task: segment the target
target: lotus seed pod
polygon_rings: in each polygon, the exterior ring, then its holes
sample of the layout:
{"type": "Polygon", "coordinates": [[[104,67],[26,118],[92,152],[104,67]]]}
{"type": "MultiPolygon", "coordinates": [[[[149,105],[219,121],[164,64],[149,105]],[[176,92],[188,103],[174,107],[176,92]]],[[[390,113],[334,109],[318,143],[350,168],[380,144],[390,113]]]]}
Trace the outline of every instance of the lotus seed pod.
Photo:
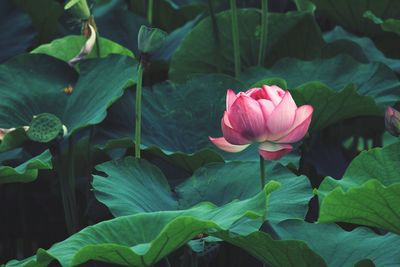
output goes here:
{"type": "Polygon", "coordinates": [[[27,133],[28,138],[36,142],[46,143],[51,141],[55,139],[59,135],[62,130],[62,126],[61,120],[52,114],[46,113],[42,113],[34,117],[29,126],[27,133]]]}

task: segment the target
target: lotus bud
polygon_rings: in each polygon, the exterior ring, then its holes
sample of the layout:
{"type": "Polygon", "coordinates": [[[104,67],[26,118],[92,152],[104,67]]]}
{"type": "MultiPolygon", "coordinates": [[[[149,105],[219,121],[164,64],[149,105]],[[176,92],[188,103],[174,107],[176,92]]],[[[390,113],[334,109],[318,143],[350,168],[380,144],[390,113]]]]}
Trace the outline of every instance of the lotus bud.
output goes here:
{"type": "Polygon", "coordinates": [[[387,107],[385,114],[385,125],[388,132],[393,135],[393,136],[398,137],[400,136],[400,112],[391,107],[387,107]]]}
{"type": "Polygon", "coordinates": [[[252,143],[259,143],[259,153],[264,159],[271,160],[275,160],[279,159],[291,151],[294,147],[290,144],[300,141],[306,135],[312,119],[313,107],[309,105],[305,105],[298,107],[294,101],[289,91],[286,91],[275,85],[269,86],[265,85],[259,88],[253,88],[246,91],[236,94],[231,90],[227,90],[226,103],[226,109],[221,121],[221,125],[223,136],[217,138],[209,137],[212,142],[219,148],[227,152],[239,152],[245,149],[252,143]]]}
{"type": "Polygon", "coordinates": [[[72,66],[73,66],[83,59],[87,57],[90,54],[94,47],[96,42],[96,31],[93,27],[92,25],[88,24],[88,26],[91,32],[91,34],[88,40],[87,40],[85,44],[80,51],[75,57],[68,61],[69,65],[72,66]]]}

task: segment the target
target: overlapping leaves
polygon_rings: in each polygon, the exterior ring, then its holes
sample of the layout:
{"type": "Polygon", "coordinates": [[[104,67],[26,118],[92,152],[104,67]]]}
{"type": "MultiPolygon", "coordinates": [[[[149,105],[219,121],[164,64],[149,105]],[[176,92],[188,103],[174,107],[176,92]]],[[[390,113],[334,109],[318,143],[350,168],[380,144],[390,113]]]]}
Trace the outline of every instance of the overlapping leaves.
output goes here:
{"type": "Polygon", "coordinates": [[[20,53],[25,52],[28,47],[32,44],[35,33],[32,23],[28,15],[23,13],[18,10],[12,1],[2,1],[0,4],[0,18],[1,16],[0,28],[2,35],[0,46],[0,63],[20,53]]]}
{"type": "Polygon", "coordinates": [[[33,117],[42,113],[50,113],[58,117],[71,133],[83,127],[101,122],[106,117],[106,108],[122,95],[126,84],[134,77],[136,62],[132,59],[127,57],[114,55],[104,59],[95,59],[86,61],[80,64],[80,75],[65,62],[43,55],[22,55],[8,62],[0,67],[0,96],[2,100],[0,104],[0,128],[9,128],[29,125],[33,117]],[[65,87],[73,87],[71,92],[65,91],[65,87]]]}
{"type": "Polygon", "coordinates": [[[335,224],[315,224],[309,223],[299,220],[287,220],[273,226],[274,229],[281,239],[285,240],[295,239],[302,240],[315,252],[322,256],[329,267],[352,267],[359,262],[367,259],[372,261],[377,266],[396,266],[400,264],[400,256],[397,249],[400,244],[400,238],[397,234],[389,233],[380,236],[370,229],[360,227],[351,231],[346,231],[335,224]]]}
{"type": "MultiPolygon", "coordinates": [[[[24,182],[22,183],[30,182],[36,179],[38,175],[39,170],[52,169],[51,158],[51,153],[47,150],[39,155],[26,160],[25,162],[15,167],[7,166],[4,165],[0,166],[0,184],[7,183],[24,182]]],[[[2,153],[0,156],[0,162],[3,163],[4,158],[8,153],[2,153]]],[[[18,149],[11,152],[20,152],[20,149],[18,149]]],[[[17,155],[14,153],[11,154],[15,157],[17,155]]]]}
{"type": "Polygon", "coordinates": [[[7,266],[21,266],[27,264],[34,266],[47,266],[54,258],[64,266],[75,266],[86,262],[90,260],[94,260],[123,265],[134,266],[151,266],[158,261],[196,236],[201,233],[213,235],[226,232],[237,222],[243,219],[260,220],[265,210],[268,195],[279,186],[276,182],[270,182],[263,191],[252,198],[246,200],[233,202],[219,208],[210,203],[202,203],[190,209],[179,211],[171,211],[139,214],[119,217],[112,220],[103,222],[87,228],[52,247],[48,250],[39,250],[36,256],[27,259],[20,262],[16,261],[9,262],[7,266]]]}
{"type": "Polygon", "coordinates": [[[400,204],[400,180],[398,175],[400,171],[400,143],[396,143],[383,148],[375,148],[367,152],[363,152],[357,157],[352,162],[341,180],[337,181],[329,177],[325,178],[318,191],[321,201],[321,206],[319,222],[328,222],[339,221],[365,225],[382,228],[395,233],[400,234],[400,211],[398,208],[400,204]]]}
{"type": "MultiPolygon", "coordinates": [[[[80,66],[80,75],[66,63],[45,55],[22,55],[0,66],[0,96],[2,100],[0,104],[0,128],[7,128],[20,127],[29,125],[35,116],[45,113],[49,113],[58,117],[65,126],[70,134],[89,125],[98,123],[104,119],[107,107],[122,95],[126,84],[132,79],[135,68],[135,61],[130,58],[115,55],[104,59],[96,59],[84,62],[80,66]],[[65,87],[72,87],[71,92],[66,92],[65,87]]],[[[29,155],[25,153],[22,162],[12,165],[3,160],[1,182],[26,182],[34,180],[37,176],[38,169],[47,169],[51,167],[49,154],[38,155],[34,153],[29,155]]],[[[0,149],[3,153],[9,153],[21,146],[27,139],[24,130],[19,130],[9,133],[1,143],[0,149]]]]}
{"type": "MultiPolygon", "coordinates": [[[[217,15],[219,42],[215,40],[212,30],[212,23],[210,18],[204,19],[187,35],[172,58],[169,76],[174,81],[182,81],[188,79],[191,74],[204,73],[224,73],[233,75],[233,54],[230,11],[226,11],[217,15]]],[[[279,59],[286,57],[290,57],[308,60],[321,57],[330,57],[341,52],[352,53],[360,49],[348,41],[341,41],[329,44],[324,42],[312,15],[306,12],[294,12],[283,14],[270,12],[268,20],[268,44],[266,52],[266,65],[270,66],[279,59]]],[[[242,70],[257,65],[257,59],[259,43],[259,27],[261,20],[261,13],[254,9],[240,9],[238,13],[242,70]]]]}
{"type": "MultiPolygon", "coordinates": [[[[217,205],[224,205],[236,199],[244,200],[253,196],[260,191],[260,185],[258,171],[258,164],[254,162],[238,162],[209,164],[199,169],[188,179],[174,189],[171,189],[166,178],[158,168],[144,161],[139,161],[130,157],[123,159],[104,163],[96,167],[98,171],[105,173],[108,177],[94,176],[93,185],[97,199],[105,204],[115,216],[129,215],[141,212],[147,212],[169,210],[186,209],[204,201],[209,201],[217,205]]],[[[308,202],[311,196],[311,189],[307,178],[303,176],[298,177],[278,164],[267,164],[267,176],[283,185],[270,197],[271,205],[268,211],[269,220],[277,221],[289,218],[304,218],[307,211],[308,202]]]]}

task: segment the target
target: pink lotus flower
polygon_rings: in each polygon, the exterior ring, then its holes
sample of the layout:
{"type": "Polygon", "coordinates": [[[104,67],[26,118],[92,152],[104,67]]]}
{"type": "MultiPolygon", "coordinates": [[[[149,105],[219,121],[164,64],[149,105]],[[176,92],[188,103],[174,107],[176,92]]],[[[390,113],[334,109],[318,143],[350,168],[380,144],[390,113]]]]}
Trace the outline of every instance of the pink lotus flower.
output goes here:
{"type": "Polygon", "coordinates": [[[228,152],[239,152],[248,147],[251,143],[256,142],[260,143],[259,148],[259,153],[264,159],[275,160],[280,158],[291,151],[293,148],[291,144],[301,140],[307,132],[311,121],[313,111],[313,107],[309,105],[305,105],[297,107],[289,91],[285,91],[277,86],[267,86],[265,85],[261,88],[253,88],[247,91],[236,94],[230,89],[227,91],[226,104],[226,110],[221,121],[221,125],[223,136],[218,138],[209,137],[214,144],[221,149],[228,152]]]}

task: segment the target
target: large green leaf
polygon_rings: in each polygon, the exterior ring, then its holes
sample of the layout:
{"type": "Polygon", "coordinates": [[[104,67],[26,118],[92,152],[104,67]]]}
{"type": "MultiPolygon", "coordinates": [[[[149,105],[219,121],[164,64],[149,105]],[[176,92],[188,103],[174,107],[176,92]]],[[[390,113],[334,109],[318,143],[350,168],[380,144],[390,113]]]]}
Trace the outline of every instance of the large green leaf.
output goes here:
{"type": "Polygon", "coordinates": [[[325,22],[329,25],[338,25],[351,32],[359,36],[366,36],[371,37],[380,50],[382,50],[387,56],[391,56],[398,59],[400,55],[398,47],[400,42],[400,35],[394,33],[382,31],[381,27],[363,16],[366,11],[370,11],[383,20],[400,17],[400,2],[396,0],[383,0],[379,1],[371,0],[339,0],[335,1],[327,0],[310,0],[317,6],[316,13],[316,17],[323,17],[325,22]]]}
{"type": "Polygon", "coordinates": [[[52,37],[56,34],[58,26],[58,20],[63,12],[63,7],[58,1],[54,0],[39,0],[31,1],[17,0],[13,0],[20,8],[31,16],[32,22],[34,27],[38,33],[36,38],[38,43],[42,43],[50,41],[52,37]]]}
{"type": "Polygon", "coordinates": [[[33,181],[37,178],[39,170],[52,169],[51,158],[51,154],[47,149],[46,151],[37,156],[30,159],[15,168],[10,166],[0,166],[0,184],[7,183],[24,182],[24,183],[33,181]]]}
{"type": "MultiPolygon", "coordinates": [[[[94,191],[97,199],[108,207],[114,216],[121,216],[144,212],[181,209],[186,209],[204,201],[209,201],[220,206],[230,202],[236,199],[245,200],[255,195],[260,191],[259,166],[257,162],[245,162],[217,163],[209,164],[199,169],[188,179],[173,190],[169,186],[167,180],[158,168],[143,160],[139,161],[131,157],[123,159],[104,163],[96,167],[98,171],[105,173],[107,177],[95,175],[93,182],[94,191]]],[[[304,218],[308,208],[308,203],[312,195],[310,185],[307,178],[303,176],[298,177],[279,164],[271,163],[267,165],[267,177],[271,180],[277,181],[282,185],[271,198],[271,205],[268,209],[268,219],[274,221],[279,221],[291,218],[304,218]]]]}
{"type": "Polygon", "coordinates": [[[324,260],[307,246],[303,241],[293,240],[273,240],[270,236],[263,232],[255,232],[245,236],[235,236],[226,232],[216,235],[225,241],[240,247],[263,262],[267,263],[270,267],[322,267],[327,266],[324,260]]]}
{"type": "Polygon", "coordinates": [[[71,133],[83,127],[101,122],[106,117],[106,109],[121,96],[127,83],[135,79],[136,68],[136,62],[128,57],[116,55],[110,56],[104,59],[87,60],[80,64],[80,75],[66,63],[57,59],[44,55],[31,54],[18,57],[0,66],[0,96],[2,100],[0,104],[0,128],[9,128],[28,125],[34,116],[43,113],[50,113],[58,117],[71,133]],[[65,92],[64,87],[72,86],[73,90],[71,94],[65,92]]]}
{"type": "Polygon", "coordinates": [[[342,55],[327,59],[317,59],[309,61],[305,61],[291,58],[286,58],[279,61],[269,69],[259,68],[252,68],[242,75],[241,79],[249,85],[263,79],[271,77],[279,77],[285,79],[289,88],[294,88],[311,81],[318,81],[327,85],[335,91],[339,91],[351,83],[355,84],[359,95],[368,96],[373,97],[378,104],[387,105],[392,104],[400,99],[398,92],[400,88],[400,83],[394,72],[389,68],[383,64],[379,63],[362,64],[347,55],[342,55]]]}
{"type": "Polygon", "coordinates": [[[136,55],[140,55],[137,47],[138,41],[138,33],[141,25],[149,25],[145,18],[137,15],[127,10],[126,3],[123,1],[111,1],[107,3],[108,4],[95,6],[93,13],[100,36],[105,37],[127,48],[136,55]]]}
{"type": "Polygon", "coordinates": [[[383,148],[375,148],[361,154],[352,161],[342,179],[338,180],[328,177],[323,181],[318,190],[321,202],[319,222],[327,222],[340,221],[379,227],[400,234],[400,211],[398,208],[400,204],[400,179],[399,175],[400,169],[400,143],[396,143],[383,148]]]}
{"type": "MultiPolygon", "coordinates": [[[[228,88],[238,91],[247,90],[242,83],[226,75],[213,74],[194,77],[183,84],[177,84],[168,81],[143,90],[142,105],[142,148],[154,146],[161,148],[165,153],[180,152],[191,154],[206,148],[210,148],[223,155],[225,159],[258,160],[257,145],[252,146],[240,153],[226,153],[219,150],[210,142],[208,136],[221,136],[220,123],[225,107],[226,92],[228,88]]],[[[105,144],[109,139],[119,139],[133,136],[135,123],[134,112],[135,95],[131,91],[127,91],[125,95],[110,109],[109,115],[97,132],[98,142],[105,144]]],[[[285,164],[298,161],[298,156],[294,154],[288,157],[283,158],[281,162],[285,164]]]]}
{"type": "MultiPolygon", "coordinates": [[[[213,35],[211,19],[207,18],[200,22],[184,39],[172,58],[169,76],[173,81],[182,81],[187,79],[190,74],[201,73],[211,73],[220,72],[233,75],[234,71],[230,10],[216,15],[217,19],[221,51],[216,51],[216,46],[213,35]]],[[[309,60],[315,58],[335,55],[340,51],[351,51],[358,48],[346,42],[340,42],[333,44],[328,44],[324,42],[313,16],[307,12],[291,12],[286,14],[278,13],[269,13],[268,23],[268,44],[266,54],[266,64],[270,66],[279,59],[285,57],[291,57],[309,60]]],[[[257,65],[257,58],[258,54],[261,14],[258,10],[252,9],[239,9],[238,16],[242,69],[257,65]]]]}
{"type": "MultiPolygon", "coordinates": [[[[100,35],[108,38],[120,44],[134,52],[135,55],[139,55],[138,44],[138,32],[142,24],[143,25],[151,26],[145,18],[146,14],[139,15],[138,11],[145,10],[144,1],[135,1],[133,8],[134,13],[128,10],[124,1],[110,1],[108,4],[96,6],[93,11],[100,34],[100,35]]],[[[153,9],[153,22],[152,26],[163,29],[169,32],[164,44],[152,57],[152,59],[159,60],[168,60],[176,49],[184,37],[194,26],[198,21],[200,17],[196,17],[195,14],[187,14],[182,10],[181,18],[177,18],[176,11],[170,9],[166,10],[165,8],[170,6],[162,1],[155,1],[153,9]],[[173,27],[166,26],[164,22],[174,24],[173,27]],[[163,26],[158,25],[161,19],[163,26]],[[175,20],[170,20],[172,16],[175,20]]],[[[185,9],[198,14],[197,8],[189,8],[185,9]]]]}
{"type": "MultiPolygon", "coordinates": [[[[46,54],[67,62],[78,54],[86,42],[85,36],[71,35],[59,39],[53,40],[51,43],[42,45],[38,47],[31,52],[32,53],[46,54]]],[[[99,38],[100,53],[100,57],[106,57],[111,54],[117,54],[129,56],[134,57],[133,53],[126,48],[116,43],[105,38],[99,38]]],[[[91,52],[86,58],[93,58],[97,57],[97,46],[95,46],[91,52]]]]}
{"type": "Polygon", "coordinates": [[[340,40],[347,40],[355,43],[360,46],[363,52],[367,57],[369,62],[381,62],[389,66],[389,67],[397,72],[400,72],[400,61],[396,59],[387,57],[384,53],[377,48],[374,43],[370,38],[366,37],[360,37],[345,31],[342,27],[338,26],[331,31],[324,34],[324,40],[329,43],[340,40]]]}
{"type": "Polygon", "coordinates": [[[33,39],[35,35],[35,32],[33,28],[32,23],[28,15],[21,12],[16,8],[12,1],[2,1],[0,4],[0,19],[1,17],[0,26],[0,32],[2,33],[2,37],[0,43],[0,63],[20,53],[24,53],[31,44],[32,46],[33,39]]]}
{"type": "Polygon", "coordinates": [[[3,152],[22,146],[24,142],[28,140],[25,129],[21,128],[19,128],[6,134],[3,139],[0,143],[0,153],[3,152]]]}
{"type": "Polygon", "coordinates": [[[95,167],[99,171],[105,173],[107,177],[94,175],[93,181],[93,185],[97,199],[104,203],[116,217],[125,215],[129,215],[141,212],[147,212],[169,210],[173,210],[177,209],[177,202],[174,198],[168,182],[162,172],[155,166],[144,160],[137,160],[132,157],[127,157],[122,159],[104,163],[95,167]]]}
{"type": "Polygon", "coordinates": [[[400,266],[400,256],[399,252],[400,242],[400,237],[395,234],[389,233],[385,235],[378,235],[369,229],[360,227],[351,231],[346,231],[335,224],[313,224],[298,220],[287,220],[273,226],[277,234],[284,240],[291,240],[295,239],[304,241],[313,251],[323,257],[329,267],[352,267],[358,262],[365,259],[372,260],[376,266],[400,266]]]}
{"type": "Polygon", "coordinates": [[[188,210],[146,213],[120,217],[91,226],[55,245],[47,251],[40,249],[37,255],[22,261],[11,261],[6,266],[47,266],[54,258],[64,266],[75,266],[93,260],[129,266],[151,266],[170,253],[182,246],[200,233],[210,234],[210,235],[229,230],[235,223],[243,219],[260,220],[266,207],[268,195],[279,186],[276,182],[270,182],[261,193],[250,199],[230,203],[222,207],[217,207],[209,203],[203,203],[188,210]]]}
{"type": "Polygon", "coordinates": [[[372,115],[383,116],[383,110],[382,106],[392,104],[400,100],[398,92],[400,84],[394,72],[382,63],[373,63],[363,64],[359,63],[350,57],[345,55],[341,55],[336,57],[328,59],[318,59],[310,61],[288,58],[280,60],[269,69],[259,68],[250,68],[242,75],[241,79],[251,87],[258,85],[264,80],[269,78],[278,77],[285,78],[288,88],[293,88],[291,91],[297,105],[311,104],[314,108],[313,119],[311,124],[310,131],[315,131],[342,120],[358,116],[372,115]]]}
{"type": "Polygon", "coordinates": [[[400,17],[400,2],[396,0],[382,0],[378,1],[372,0],[354,0],[350,1],[346,0],[338,0],[334,1],[328,0],[309,0],[316,5],[316,13],[332,21],[334,24],[343,26],[346,29],[354,33],[361,35],[368,35],[372,36],[380,34],[381,30],[378,25],[376,25],[371,21],[364,18],[363,15],[366,11],[371,10],[376,15],[384,19],[391,18],[396,18],[400,17]]]}
{"type": "MultiPolygon", "coordinates": [[[[256,162],[232,162],[224,164],[218,163],[210,164],[198,170],[188,179],[176,188],[175,190],[179,197],[179,201],[180,207],[190,207],[202,201],[210,201],[215,204],[220,205],[226,204],[235,199],[243,200],[256,194],[260,191],[259,164],[256,162]]],[[[290,218],[304,218],[308,209],[308,203],[311,197],[311,188],[307,177],[303,176],[296,176],[278,163],[268,162],[266,165],[266,175],[268,180],[273,180],[278,181],[281,185],[270,198],[270,204],[268,208],[268,220],[273,221],[281,221],[290,218]]]]}
{"type": "Polygon", "coordinates": [[[319,130],[342,120],[359,116],[374,115],[383,115],[383,108],[379,107],[371,96],[363,96],[358,94],[355,86],[351,84],[339,91],[336,91],[319,82],[311,82],[300,86],[292,90],[293,97],[298,105],[310,104],[314,107],[313,118],[309,130],[311,132],[319,130]]]}
{"type": "MultiPolygon", "coordinates": [[[[163,150],[156,146],[149,146],[141,150],[144,156],[149,155],[156,156],[185,170],[192,173],[199,168],[204,165],[208,163],[217,162],[224,162],[223,158],[218,154],[214,151],[210,149],[202,149],[193,153],[188,154],[181,152],[171,152],[163,150]]],[[[127,137],[125,138],[108,140],[106,144],[102,145],[98,145],[95,147],[96,153],[100,153],[114,150],[115,149],[134,149],[134,139],[127,137]]],[[[0,150],[1,152],[1,145],[0,150]]]]}
{"type": "MultiPolygon", "coordinates": [[[[152,26],[162,29],[168,32],[170,32],[182,26],[189,21],[193,19],[200,14],[206,10],[207,1],[202,0],[188,1],[180,1],[162,0],[158,0],[153,3],[153,10],[152,26]]],[[[147,15],[147,2],[140,0],[129,0],[131,10],[136,14],[146,18],[147,15]]],[[[213,2],[217,2],[216,0],[213,2]]]]}

